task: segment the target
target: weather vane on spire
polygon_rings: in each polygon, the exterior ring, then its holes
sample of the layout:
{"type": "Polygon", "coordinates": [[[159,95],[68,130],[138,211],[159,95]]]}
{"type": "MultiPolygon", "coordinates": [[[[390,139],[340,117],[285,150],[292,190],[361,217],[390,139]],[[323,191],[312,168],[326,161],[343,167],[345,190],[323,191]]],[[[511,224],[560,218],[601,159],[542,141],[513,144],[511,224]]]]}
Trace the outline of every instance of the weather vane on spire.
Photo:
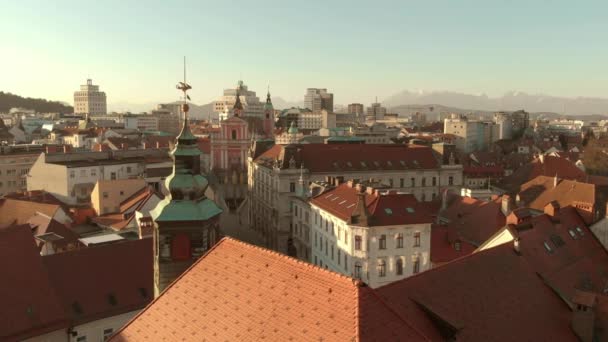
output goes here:
{"type": "Polygon", "coordinates": [[[187,93],[188,89],[189,90],[193,88],[186,82],[186,59],[184,55],[183,75],[184,74],[183,82],[179,82],[176,86],[176,88],[181,90],[184,94],[183,98],[184,102],[182,106],[182,109],[184,113],[184,119],[187,120],[187,114],[189,110],[189,105],[188,107],[187,101],[191,99],[187,93]]]}

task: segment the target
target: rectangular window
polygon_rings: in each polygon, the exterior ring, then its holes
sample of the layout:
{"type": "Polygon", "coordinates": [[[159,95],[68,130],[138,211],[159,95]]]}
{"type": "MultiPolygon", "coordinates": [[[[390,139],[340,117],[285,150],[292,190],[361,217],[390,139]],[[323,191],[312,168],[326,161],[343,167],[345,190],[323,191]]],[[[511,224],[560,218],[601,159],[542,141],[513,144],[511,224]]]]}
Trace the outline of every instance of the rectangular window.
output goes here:
{"type": "Polygon", "coordinates": [[[334,247],[332,244],[331,249],[331,257],[333,261],[334,259],[334,247]]]}
{"type": "Polygon", "coordinates": [[[453,185],[453,176],[449,176],[448,181],[448,185],[453,185]]]}
{"type": "Polygon", "coordinates": [[[129,175],[132,171],[132,169],[129,165],[126,169],[127,169],[127,173],[129,173],[129,175]]]}
{"type": "Polygon", "coordinates": [[[328,248],[328,241],[326,238],[325,243],[325,253],[327,257],[329,253],[328,248]]]}
{"type": "Polygon", "coordinates": [[[91,169],[90,172],[91,177],[92,176],[96,176],[96,169],[91,169]]]}
{"type": "Polygon", "coordinates": [[[411,187],[415,187],[416,186],[415,183],[415,179],[413,176],[410,180],[410,185],[411,187]]]}
{"type": "Polygon", "coordinates": [[[415,274],[419,273],[420,263],[418,258],[417,257],[414,261],[413,266],[413,273],[415,274]]]}
{"type": "Polygon", "coordinates": [[[108,192],[103,192],[103,198],[108,198],[108,192]]]}
{"type": "Polygon", "coordinates": [[[355,237],[355,250],[361,250],[362,248],[362,240],[361,236],[357,235],[355,237]]]}
{"type": "Polygon", "coordinates": [[[414,237],[414,247],[420,247],[420,232],[415,232],[414,237]]]}
{"type": "Polygon", "coordinates": [[[399,275],[403,275],[403,261],[402,259],[398,257],[396,261],[396,274],[399,275]]]}
{"type": "Polygon", "coordinates": [[[356,262],[354,268],[354,277],[360,279],[361,277],[361,273],[362,267],[360,263],[358,262],[356,262]]]}
{"type": "Polygon", "coordinates": [[[379,241],[379,249],[383,250],[386,249],[386,234],[385,236],[384,234],[380,236],[379,241]]]}
{"type": "Polygon", "coordinates": [[[393,187],[393,179],[391,179],[393,178],[389,179],[389,183],[390,187],[393,187]]]}
{"type": "Polygon", "coordinates": [[[81,171],[80,169],[80,175],[81,177],[85,177],[86,175],[86,169],[82,169],[81,171]]]}
{"type": "MultiPolygon", "coordinates": [[[[75,178],[75,172],[76,171],[72,170],[70,172],[70,178],[75,178]]],[[[85,338],[86,340],[86,335],[85,338]]]]}
{"type": "Polygon", "coordinates": [[[404,246],[404,242],[403,233],[399,233],[397,237],[397,248],[403,248],[404,246]]]}
{"type": "Polygon", "coordinates": [[[112,179],[110,180],[116,180],[116,174],[115,172],[111,172],[110,178],[112,179]]]}
{"type": "Polygon", "coordinates": [[[342,250],[338,249],[337,256],[338,265],[342,264],[341,263],[341,251],[342,250]]]}
{"type": "Polygon", "coordinates": [[[432,180],[432,185],[435,186],[437,185],[436,182],[437,184],[436,177],[433,177],[432,180]]]}
{"type": "Polygon", "coordinates": [[[424,176],[421,180],[421,186],[424,186],[422,187],[426,186],[426,179],[424,176]]]}
{"type": "Polygon", "coordinates": [[[103,340],[106,341],[111,337],[113,333],[113,329],[111,328],[107,329],[104,329],[103,332],[103,340]]]}
{"type": "Polygon", "coordinates": [[[402,178],[400,178],[400,187],[403,188],[404,186],[404,179],[402,178]]]}
{"type": "Polygon", "coordinates": [[[347,255],[345,252],[344,257],[344,268],[347,272],[348,270],[348,262],[347,255]]]}
{"type": "Polygon", "coordinates": [[[380,259],[378,263],[377,270],[379,278],[380,277],[385,277],[386,275],[386,263],[384,260],[380,259]]]}
{"type": "Polygon", "coordinates": [[[293,193],[295,192],[295,182],[290,182],[290,192],[293,193]]]}

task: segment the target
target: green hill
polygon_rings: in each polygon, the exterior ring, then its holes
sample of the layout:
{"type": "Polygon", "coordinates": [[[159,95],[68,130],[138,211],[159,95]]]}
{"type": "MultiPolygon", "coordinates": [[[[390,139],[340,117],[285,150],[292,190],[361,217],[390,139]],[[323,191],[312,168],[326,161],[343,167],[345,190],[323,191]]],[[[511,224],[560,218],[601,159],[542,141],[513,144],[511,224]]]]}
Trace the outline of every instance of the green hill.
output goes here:
{"type": "Polygon", "coordinates": [[[8,112],[11,108],[18,107],[35,110],[37,112],[41,112],[43,113],[48,112],[73,113],[73,107],[56,101],[49,101],[45,99],[26,98],[9,93],[1,92],[0,90],[0,112],[8,112]]]}

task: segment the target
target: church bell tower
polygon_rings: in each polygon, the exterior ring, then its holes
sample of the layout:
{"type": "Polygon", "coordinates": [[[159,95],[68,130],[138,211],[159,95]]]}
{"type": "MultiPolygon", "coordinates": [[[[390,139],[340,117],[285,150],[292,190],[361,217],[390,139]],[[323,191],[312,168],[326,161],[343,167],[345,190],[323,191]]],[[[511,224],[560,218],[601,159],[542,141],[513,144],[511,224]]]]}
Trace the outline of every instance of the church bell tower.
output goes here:
{"type": "Polygon", "coordinates": [[[208,181],[205,176],[201,174],[200,157],[201,152],[198,147],[196,137],[191,133],[188,122],[189,98],[187,91],[192,87],[186,83],[185,62],[184,60],[184,81],[176,85],[183,93],[183,99],[182,110],[184,114],[183,126],[177,139],[177,143],[171,154],[173,161],[173,172],[165,181],[165,186],[168,192],[163,200],[150,212],[154,223],[153,241],[154,245],[154,279],[155,297],[159,295],[162,291],[220,239],[219,218],[222,211],[215,202],[205,196],[205,192],[208,186],[208,181]]]}

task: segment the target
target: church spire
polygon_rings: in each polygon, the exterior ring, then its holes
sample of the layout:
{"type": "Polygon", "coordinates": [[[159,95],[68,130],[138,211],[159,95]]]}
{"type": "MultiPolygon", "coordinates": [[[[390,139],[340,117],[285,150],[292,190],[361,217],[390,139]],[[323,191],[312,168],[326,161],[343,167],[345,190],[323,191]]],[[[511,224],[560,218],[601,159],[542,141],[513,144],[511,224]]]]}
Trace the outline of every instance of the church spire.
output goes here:
{"type": "Polygon", "coordinates": [[[235,97],[236,97],[234,106],[233,107],[234,116],[239,117],[241,116],[243,110],[243,106],[240,99],[240,88],[242,87],[238,86],[236,90],[236,94],[235,97]]]}

